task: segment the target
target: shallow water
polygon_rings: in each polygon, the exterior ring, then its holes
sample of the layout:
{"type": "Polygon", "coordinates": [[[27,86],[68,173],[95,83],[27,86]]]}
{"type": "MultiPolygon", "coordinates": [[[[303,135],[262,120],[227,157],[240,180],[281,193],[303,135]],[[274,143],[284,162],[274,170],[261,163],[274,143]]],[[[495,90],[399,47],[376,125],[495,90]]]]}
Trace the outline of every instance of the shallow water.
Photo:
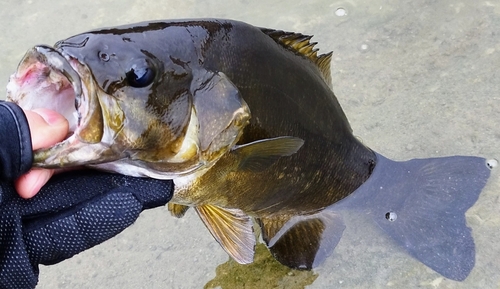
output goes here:
{"type": "MultiPolygon", "coordinates": [[[[333,87],[356,135],[375,151],[395,160],[452,155],[475,155],[500,160],[500,101],[498,68],[500,64],[500,1],[430,1],[416,0],[308,1],[307,5],[293,5],[291,1],[227,1],[211,4],[207,1],[102,1],[88,0],[76,5],[73,1],[25,1],[3,0],[0,12],[0,87],[4,87],[25,51],[36,43],[52,44],[56,41],[93,28],[154,19],[212,17],[238,19],[259,26],[312,34],[323,52],[334,51],[332,67],[333,87]]],[[[369,226],[354,216],[338,246],[324,265],[312,272],[293,271],[275,264],[265,250],[258,254],[256,264],[248,266],[235,265],[216,243],[192,210],[182,219],[172,218],[165,207],[143,213],[137,222],[114,239],[59,264],[41,268],[39,288],[203,288],[303,288],[388,288],[500,288],[500,169],[496,168],[477,203],[466,213],[476,244],[476,266],[464,283],[445,279],[391,244],[377,228],[369,226]]]]}

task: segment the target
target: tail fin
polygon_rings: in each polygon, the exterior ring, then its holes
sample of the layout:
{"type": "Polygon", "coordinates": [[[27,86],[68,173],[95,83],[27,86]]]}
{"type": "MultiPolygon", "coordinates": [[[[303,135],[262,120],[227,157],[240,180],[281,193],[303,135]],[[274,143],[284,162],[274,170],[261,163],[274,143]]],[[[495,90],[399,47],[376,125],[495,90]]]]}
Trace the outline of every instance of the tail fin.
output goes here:
{"type": "Polygon", "coordinates": [[[426,159],[418,159],[401,162],[395,162],[377,154],[377,164],[369,180],[348,197],[339,203],[338,207],[350,208],[358,207],[368,213],[370,218],[378,224],[381,228],[414,257],[446,278],[461,281],[467,277],[475,264],[475,247],[470,228],[466,224],[465,213],[476,201],[490,174],[490,170],[486,167],[486,160],[482,158],[458,156],[426,159]]]}

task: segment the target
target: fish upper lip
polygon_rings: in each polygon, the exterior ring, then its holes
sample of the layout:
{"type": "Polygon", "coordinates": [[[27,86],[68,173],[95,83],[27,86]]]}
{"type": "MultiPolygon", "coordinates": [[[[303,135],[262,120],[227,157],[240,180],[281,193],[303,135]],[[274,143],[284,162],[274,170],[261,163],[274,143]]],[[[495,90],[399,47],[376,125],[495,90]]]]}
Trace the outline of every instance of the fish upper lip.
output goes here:
{"type": "Polygon", "coordinates": [[[72,63],[74,61],[79,61],[74,58],[64,53],[49,46],[42,45],[38,45],[33,48],[37,53],[37,60],[46,65],[52,69],[60,73],[67,78],[73,89],[75,96],[75,109],[77,110],[79,121],[81,117],[78,110],[80,106],[82,97],[82,81],[80,75],[77,70],[72,63]]]}
{"type": "Polygon", "coordinates": [[[45,63],[52,68],[57,70],[67,77],[73,87],[73,89],[75,92],[75,96],[81,96],[82,92],[82,83],[80,77],[78,73],[71,64],[71,60],[76,59],[49,46],[41,45],[33,47],[40,55],[45,56],[45,63]]]}

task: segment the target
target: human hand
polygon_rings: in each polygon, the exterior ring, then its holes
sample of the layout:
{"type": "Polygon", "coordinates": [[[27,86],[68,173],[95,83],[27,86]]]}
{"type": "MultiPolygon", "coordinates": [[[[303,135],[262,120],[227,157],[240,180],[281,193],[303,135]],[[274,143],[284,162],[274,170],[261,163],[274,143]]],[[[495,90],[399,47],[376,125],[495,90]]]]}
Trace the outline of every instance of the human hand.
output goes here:
{"type": "MultiPolygon", "coordinates": [[[[36,109],[31,111],[29,110],[24,111],[29,124],[32,142],[32,149],[35,150],[48,147],[61,141],[67,136],[69,127],[68,121],[61,115],[54,111],[46,109],[36,109]]],[[[32,168],[31,170],[16,180],[15,187],[19,195],[23,198],[32,198],[50,178],[55,173],[53,169],[32,168]]]]}
{"type": "Polygon", "coordinates": [[[28,111],[24,112],[16,104],[0,101],[0,182],[0,288],[34,288],[38,280],[38,264],[50,265],[61,261],[90,248],[114,236],[132,224],[143,210],[165,205],[171,199],[173,192],[173,182],[168,180],[158,180],[146,178],[139,178],[88,170],[64,172],[51,177],[53,170],[30,170],[33,156],[32,150],[48,146],[58,142],[66,136],[68,129],[67,121],[56,113],[45,110],[28,111]],[[26,197],[34,196],[28,199],[22,199],[19,195],[26,197]],[[40,193],[33,196],[41,186],[40,193]],[[14,188],[13,180],[18,180],[14,188]]]}

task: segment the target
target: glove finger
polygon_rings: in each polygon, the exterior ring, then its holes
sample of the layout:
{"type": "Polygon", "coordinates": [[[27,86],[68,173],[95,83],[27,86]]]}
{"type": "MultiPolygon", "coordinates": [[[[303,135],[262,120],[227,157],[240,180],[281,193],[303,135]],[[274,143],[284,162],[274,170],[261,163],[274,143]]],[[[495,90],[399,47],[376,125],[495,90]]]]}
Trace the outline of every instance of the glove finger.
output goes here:
{"type": "Polygon", "coordinates": [[[167,203],[171,198],[173,193],[173,182],[169,180],[157,180],[153,179],[132,177],[116,174],[99,172],[94,170],[80,170],[67,172],[56,175],[50,179],[37,195],[30,199],[22,201],[21,214],[27,218],[39,218],[44,215],[66,210],[79,204],[81,205],[106,192],[112,189],[122,187],[127,187],[134,191],[139,201],[143,203],[145,209],[163,205],[167,203]]]}
{"type": "Polygon", "coordinates": [[[90,248],[116,235],[132,224],[136,220],[143,208],[142,204],[135,196],[132,190],[125,188],[117,188],[112,190],[101,198],[98,198],[78,210],[58,219],[56,218],[42,226],[26,226],[24,232],[24,237],[27,250],[32,264],[43,264],[47,265],[57,263],[74,255],[80,252],[90,248]]]}

